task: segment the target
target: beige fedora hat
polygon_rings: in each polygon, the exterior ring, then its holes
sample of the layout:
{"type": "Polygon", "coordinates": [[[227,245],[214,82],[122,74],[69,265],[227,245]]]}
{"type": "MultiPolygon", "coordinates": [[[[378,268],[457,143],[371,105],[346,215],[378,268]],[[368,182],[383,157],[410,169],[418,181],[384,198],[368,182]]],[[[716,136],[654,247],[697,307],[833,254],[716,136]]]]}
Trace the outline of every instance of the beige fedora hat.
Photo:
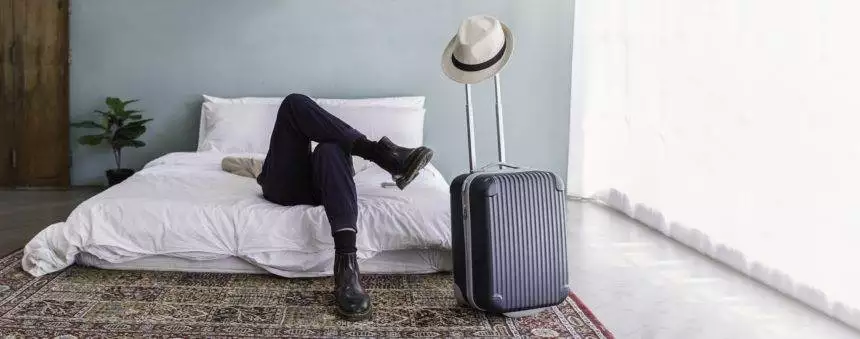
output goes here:
{"type": "Polygon", "coordinates": [[[492,16],[484,15],[470,16],[462,22],[457,33],[451,40],[445,49],[442,58],[442,70],[448,77],[457,82],[467,84],[472,84],[480,82],[498,73],[508,61],[513,51],[513,37],[508,27],[492,16]]]}

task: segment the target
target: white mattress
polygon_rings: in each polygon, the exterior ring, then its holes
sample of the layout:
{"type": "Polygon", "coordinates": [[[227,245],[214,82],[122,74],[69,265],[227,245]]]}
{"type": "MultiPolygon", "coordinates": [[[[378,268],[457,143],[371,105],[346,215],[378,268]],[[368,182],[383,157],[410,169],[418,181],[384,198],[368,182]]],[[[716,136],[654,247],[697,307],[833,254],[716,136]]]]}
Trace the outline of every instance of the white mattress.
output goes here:
{"type": "MultiPolygon", "coordinates": [[[[191,267],[223,264],[235,269],[238,259],[275,274],[290,277],[321,276],[331,274],[334,253],[329,224],[322,206],[282,206],[268,202],[262,196],[261,188],[253,179],[230,174],[221,170],[221,159],[229,154],[211,153],[172,153],[152,161],[141,171],[122,183],[108,189],[79,205],[65,221],[51,225],[34,237],[25,247],[21,266],[28,272],[37,276],[57,271],[74,263],[79,254],[86,253],[100,260],[96,266],[140,268],[132,265],[157,266],[169,257],[168,267],[185,267],[178,262],[210,262],[185,265],[191,267]]],[[[432,165],[428,165],[405,191],[382,186],[391,176],[374,164],[358,172],[355,177],[359,200],[357,246],[359,260],[368,263],[361,268],[364,273],[422,273],[449,268],[438,255],[428,253],[449,252],[451,246],[448,184],[432,165]],[[399,261],[407,257],[391,256],[387,253],[417,252],[425,261],[399,261]]]]}
{"type": "MultiPolygon", "coordinates": [[[[268,272],[260,267],[234,256],[218,259],[201,261],[160,255],[145,257],[122,263],[113,263],[106,261],[87,253],[79,253],[76,258],[76,262],[81,265],[104,269],[123,270],[143,270],[197,272],[239,273],[262,274],[268,272]]],[[[451,252],[436,250],[403,250],[384,252],[360,262],[361,270],[366,273],[371,272],[377,274],[421,274],[452,270],[451,252]]]]}

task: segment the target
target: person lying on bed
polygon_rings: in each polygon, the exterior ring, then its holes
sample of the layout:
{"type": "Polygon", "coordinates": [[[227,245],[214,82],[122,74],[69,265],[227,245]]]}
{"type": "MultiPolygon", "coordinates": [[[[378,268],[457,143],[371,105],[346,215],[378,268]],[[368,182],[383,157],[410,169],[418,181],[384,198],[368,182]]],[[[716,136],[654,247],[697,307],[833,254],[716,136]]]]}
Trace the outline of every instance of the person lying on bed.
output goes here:
{"type": "Polygon", "coordinates": [[[431,159],[434,153],[428,147],[408,148],[400,147],[384,137],[377,141],[370,141],[361,133],[325,110],[309,97],[298,94],[291,94],[284,99],[280,107],[271,138],[269,150],[256,181],[261,185],[265,199],[284,206],[305,205],[323,206],[330,224],[335,246],[334,275],[337,310],[349,320],[367,319],[372,313],[371,300],[360,284],[356,250],[357,195],[354,181],[353,154],[375,163],[391,174],[397,186],[401,189],[405,188],[431,159]],[[311,141],[318,142],[317,147],[311,152],[311,141]]]}

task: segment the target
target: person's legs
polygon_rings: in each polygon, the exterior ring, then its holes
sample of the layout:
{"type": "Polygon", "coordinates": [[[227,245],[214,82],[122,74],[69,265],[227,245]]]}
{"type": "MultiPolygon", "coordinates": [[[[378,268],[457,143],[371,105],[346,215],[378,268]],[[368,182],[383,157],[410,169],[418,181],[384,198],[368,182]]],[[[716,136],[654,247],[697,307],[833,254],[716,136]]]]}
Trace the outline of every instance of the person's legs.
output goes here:
{"type": "MultiPolygon", "coordinates": [[[[320,143],[333,143],[338,145],[347,153],[361,157],[373,162],[390,173],[399,188],[403,189],[417,176],[419,172],[432,158],[433,152],[428,147],[407,148],[396,145],[386,137],[376,141],[370,141],[364,135],[322,108],[312,99],[306,96],[298,94],[291,94],[285,98],[279,110],[275,131],[272,137],[273,145],[278,137],[275,133],[284,131],[278,125],[289,125],[291,130],[300,134],[306,139],[320,143]]],[[[308,152],[302,152],[303,157],[308,152]]],[[[272,149],[268,152],[272,154],[272,149]]]]}
{"type": "Polygon", "coordinates": [[[356,139],[364,139],[364,135],[319,107],[313,100],[303,95],[291,94],[284,99],[280,107],[270,141],[270,146],[262,170],[257,180],[262,187],[265,199],[286,206],[305,204],[318,206],[319,202],[314,197],[310,141],[331,142],[339,145],[348,153],[356,139]]]}
{"type": "Polygon", "coordinates": [[[315,197],[325,208],[335,242],[336,253],[334,266],[335,296],[339,312],[348,318],[354,320],[364,319],[370,316],[372,309],[370,298],[360,284],[360,274],[356,254],[355,240],[357,231],[356,227],[357,215],[357,198],[355,184],[353,180],[353,168],[351,156],[338,145],[333,143],[320,143],[313,152],[312,158],[313,170],[313,183],[315,190],[315,197]]]}
{"type": "Polygon", "coordinates": [[[363,135],[322,109],[305,96],[291,94],[281,104],[270,142],[270,146],[262,171],[257,179],[267,200],[286,206],[301,205],[323,205],[330,222],[336,245],[334,268],[336,287],[335,291],[338,310],[349,319],[364,319],[372,314],[370,299],[361,287],[355,247],[357,201],[351,159],[348,153],[356,139],[364,139],[363,135]],[[311,141],[323,142],[311,153],[311,141]]]}
{"type": "Polygon", "coordinates": [[[285,98],[280,107],[270,142],[270,147],[260,175],[257,179],[267,200],[283,205],[323,205],[331,225],[336,245],[335,271],[336,293],[339,311],[351,319],[363,319],[371,314],[370,299],[361,287],[355,251],[355,241],[357,213],[357,200],[350,155],[357,155],[377,164],[391,174],[401,189],[410,183],[430,160],[434,152],[425,147],[413,148],[400,147],[384,137],[378,142],[370,141],[361,133],[323,109],[307,96],[292,93],[285,98]],[[311,155],[310,141],[321,143],[311,155]]]}
{"type": "Polygon", "coordinates": [[[396,145],[387,137],[383,137],[378,142],[370,142],[363,138],[356,141],[352,153],[362,157],[375,163],[390,173],[397,186],[401,189],[403,189],[416,178],[419,173],[431,159],[433,155],[433,151],[428,148],[423,146],[416,148],[407,148],[396,145]]]}
{"type": "Polygon", "coordinates": [[[288,111],[290,119],[294,126],[310,140],[320,143],[332,143],[340,145],[348,154],[351,151],[353,143],[357,140],[366,136],[321,107],[312,99],[304,95],[298,94],[290,94],[284,100],[279,111],[279,118],[282,112],[288,111]]]}
{"type": "Polygon", "coordinates": [[[312,183],[314,187],[314,198],[324,206],[333,234],[343,230],[356,232],[357,208],[357,197],[355,183],[353,179],[354,171],[351,156],[335,143],[321,143],[313,150],[312,161],[313,172],[312,177],[312,183]]]}

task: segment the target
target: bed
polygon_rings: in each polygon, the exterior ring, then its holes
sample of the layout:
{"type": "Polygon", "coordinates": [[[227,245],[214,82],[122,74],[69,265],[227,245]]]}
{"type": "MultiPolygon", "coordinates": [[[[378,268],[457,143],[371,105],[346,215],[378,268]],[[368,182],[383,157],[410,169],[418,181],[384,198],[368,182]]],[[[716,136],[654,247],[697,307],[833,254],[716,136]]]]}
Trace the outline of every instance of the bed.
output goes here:
{"type": "MultiPolygon", "coordinates": [[[[223,148],[202,151],[170,153],[151,161],[140,171],[122,183],[106,190],[79,205],[66,220],[49,226],[33,238],[25,247],[21,266],[29,273],[38,276],[60,270],[74,263],[108,269],[132,269],[243,273],[271,273],[287,277],[310,277],[331,275],[334,252],[328,221],[322,206],[279,206],[263,199],[261,189],[254,179],[222,171],[221,162],[225,156],[264,157],[265,153],[236,153],[234,149],[223,148]]],[[[359,198],[357,247],[363,273],[427,273],[451,270],[450,210],[447,183],[437,169],[430,163],[404,191],[382,184],[390,181],[390,175],[373,163],[356,163],[355,179],[359,198]]],[[[386,133],[384,128],[370,125],[368,131],[386,133]]]]}

